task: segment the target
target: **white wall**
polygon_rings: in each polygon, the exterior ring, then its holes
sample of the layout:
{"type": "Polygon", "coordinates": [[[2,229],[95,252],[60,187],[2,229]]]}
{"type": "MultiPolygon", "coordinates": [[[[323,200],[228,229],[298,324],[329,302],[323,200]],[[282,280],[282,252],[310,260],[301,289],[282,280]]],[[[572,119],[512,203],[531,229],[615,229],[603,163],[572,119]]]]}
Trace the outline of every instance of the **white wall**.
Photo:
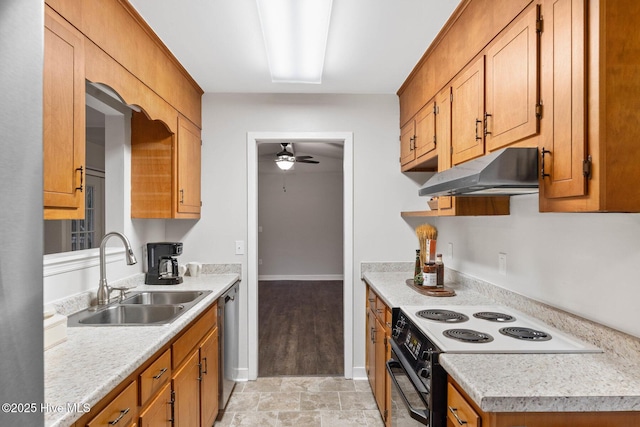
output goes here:
{"type": "Polygon", "coordinates": [[[262,230],[259,234],[259,257],[263,263],[258,268],[259,279],[288,280],[304,280],[341,279],[343,274],[343,172],[316,172],[312,169],[317,165],[297,165],[294,171],[280,171],[273,173],[258,173],[258,222],[262,230]]]}
{"type": "MultiPolygon", "coordinates": [[[[423,209],[425,201],[416,197],[418,185],[412,178],[399,173],[399,111],[397,97],[393,95],[303,95],[205,94],[203,98],[202,199],[203,203],[202,218],[198,221],[172,221],[167,226],[167,239],[184,241],[184,258],[216,263],[242,262],[243,273],[247,271],[247,255],[235,255],[235,240],[247,240],[247,132],[354,132],[354,227],[353,231],[354,247],[354,305],[353,309],[354,339],[354,367],[364,367],[365,291],[359,275],[360,261],[404,261],[412,259],[415,243],[414,231],[399,215],[401,209],[423,209]]],[[[240,337],[247,337],[247,305],[241,307],[240,337]]],[[[246,341],[240,341],[241,368],[247,368],[246,341]]],[[[247,284],[242,282],[240,290],[244,305],[247,301],[247,284]]]]}
{"type": "Polygon", "coordinates": [[[446,266],[580,316],[628,333],[640,338],[640,319],[639,312],[640,290],[638,274],[640,263],[640,214],[592,213],[538,213],[538,194],[511,197],[511,216],[459,218],[441,218],[437,219],[439,250],[443,252],[446,266]],[[503,276],[498,273],[498,256],[500,252],[507,254],[507,275],[503,276]],[[453,242],[453,259],[447,257],[447,242],[453,242]]]}

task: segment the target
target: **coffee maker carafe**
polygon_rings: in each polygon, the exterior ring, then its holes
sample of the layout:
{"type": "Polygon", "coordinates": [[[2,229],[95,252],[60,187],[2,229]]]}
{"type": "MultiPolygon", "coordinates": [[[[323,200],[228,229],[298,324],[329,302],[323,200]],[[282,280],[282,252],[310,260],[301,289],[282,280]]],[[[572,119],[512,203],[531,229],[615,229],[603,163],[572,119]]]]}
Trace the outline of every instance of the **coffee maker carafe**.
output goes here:
{"type": "Polygon", "coordinates": [[[148,268],[145,277],[145,284],[152,285],[172,285],[182,283],[184,279],[179,275],[178,268],[178,263],[176,257],[182,253],[182,243],[178,242],[157,242],[157,243],[147,243],[147,254],[148,268]]]}

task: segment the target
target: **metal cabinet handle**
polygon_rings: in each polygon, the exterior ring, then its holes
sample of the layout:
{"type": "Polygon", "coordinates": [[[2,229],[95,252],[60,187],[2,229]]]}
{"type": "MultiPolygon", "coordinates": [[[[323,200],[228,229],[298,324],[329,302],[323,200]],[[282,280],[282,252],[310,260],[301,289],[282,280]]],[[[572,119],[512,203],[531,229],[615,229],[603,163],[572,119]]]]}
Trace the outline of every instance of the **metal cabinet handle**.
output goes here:
{"type": "Polygon", "coordinates": [[[478,135],[478,124],[481,124],[482,122],[481,120],[477,119],[476,118],[475,125],[475,140],[481,140],[482,138],[482,137],[478,135]]]}
{"type": "Polygon", "coordinates": [[[551,154],[551,151],[547,150],[546,151],[544,147],[542,147],[541,154],[541,171],[540,169],[541,177],[543,178],[548,177],[551,175],[547,173],[545,173],[545,154],[551,154]]]}
{"type": "Polygon", "coordinates": [[[75,188],[75,190],[80,190],[78,191],[83,192],[83,176],[84,170],[83,166],[79,166],[81,167],[75,169],[76,171],[80,171],[80,186],[75,188]]]}
{"type": "Polygon", "coordinates": [[[488,131],[488,117],[492,117],[492,114],[485,112],[484,117],[484,134],[485,138],[486,136],[491,134],[492,133],[488,131]]]}
{"type": "Polygon", "coordinates": [[[163,374],[169,369],[165,367],[166,368],[162,368],[158,374],[154,376],[153,375],[153,379],[161,379],[159,378],[163,376],[163,374]]]}
{"type": "Polygon", "coordinates": [[[184,189],[180,189],[179,192],[180,190],[180,204],[184,204],[184,189]]]}
{"type": "Polygon", "coordinates": [[[207,358],[205,357],[203,358],[204,366],[204,371],[203,369],[202,374],[207,374],[208,369],[207,358]]]}
{"type": "Polygon", "coordinates": [[[375,344],[375,337],[376,331],[374,327],[370,328],[370,338],[372,343],[375,344]]]}
{"type": "Polygon", "coordinates": [[[415,136],[414,136],[410,138],[410,151],[413,151],[415,148],[415,136]]]}
{"type": "Polygon", "coordinates": [[[109,425],[116,425],[130,410],[130,408],[126,408],[126,409],[120,411],[120,414],[115,420],[111,421],[108,422],[109,425]]]}
{"type": "Polygon", "coordinates": [[[457,412],[457,408],[454,408],[450,406],[448,408],[451,413],[452,413],[459,425],[462,425],[467,424],[467,421],[463,420],[458,416],[457,412]]]}

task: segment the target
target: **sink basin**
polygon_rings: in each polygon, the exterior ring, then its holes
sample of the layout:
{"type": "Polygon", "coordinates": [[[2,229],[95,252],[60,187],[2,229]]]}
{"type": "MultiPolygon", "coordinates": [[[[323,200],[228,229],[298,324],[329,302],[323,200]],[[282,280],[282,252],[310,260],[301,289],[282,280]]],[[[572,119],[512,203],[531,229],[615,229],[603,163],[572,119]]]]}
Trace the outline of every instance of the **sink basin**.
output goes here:
{"type": "Polygon", "coordinates": [[[68,326],[72,327],[87,326],[133,326],[158,325],[170,323],[194,306],[213,291],[143,291],[132,294],[119,303],[114,303],[102,308],[93,307],[71,315],[68,319],[68,326]]]}
{"type": "Polygon", "coordinates": [[[155,305],[178,304],[183,304],[191,302],[206,294],[202,291],[146,291],[144,292],[136,293],[122,301],[121,304],[126,305],[155,305]]]}
{"type": "Polygon", "coordinates": [[[109,325],[160,324],[169,322],[181,314],[184,309],[184,305],[113,305],[78,320],[79,324],[94,325],[109,325]]]}

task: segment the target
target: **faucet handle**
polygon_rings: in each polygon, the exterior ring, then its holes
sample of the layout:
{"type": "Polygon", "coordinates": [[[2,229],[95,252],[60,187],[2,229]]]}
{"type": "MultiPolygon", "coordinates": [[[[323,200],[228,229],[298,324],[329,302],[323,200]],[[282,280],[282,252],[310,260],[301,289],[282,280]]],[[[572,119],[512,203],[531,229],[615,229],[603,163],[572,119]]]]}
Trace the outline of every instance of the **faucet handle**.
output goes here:
{"type": "Polygon", "coordinates": [[[126,286],[124,285],[119,287],[117,286],[110,286],[110,291],[117,291],[121,292],[119,294],[118,301],[121,302],[124,300],[126,292],[136,287],[137,286],[126,286]]]}

